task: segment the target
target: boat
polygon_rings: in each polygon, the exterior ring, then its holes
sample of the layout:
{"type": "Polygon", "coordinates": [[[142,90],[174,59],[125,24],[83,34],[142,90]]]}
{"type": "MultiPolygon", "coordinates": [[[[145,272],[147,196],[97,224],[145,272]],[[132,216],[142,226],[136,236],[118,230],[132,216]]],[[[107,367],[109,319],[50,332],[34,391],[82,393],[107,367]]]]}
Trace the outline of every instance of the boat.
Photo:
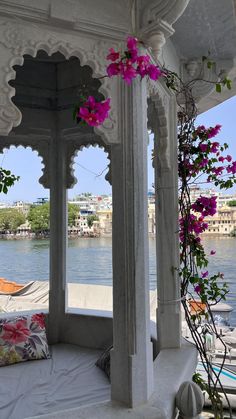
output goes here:
{"type": "Polygon", "coordinates": [[[19,284],[15,282],[11,281],[8,280],[2,277],[0,277],[0,293],[3,294],[14,294],[14,293],[19,291],[23,289],[24,288],[26,284],[19,284]]]}

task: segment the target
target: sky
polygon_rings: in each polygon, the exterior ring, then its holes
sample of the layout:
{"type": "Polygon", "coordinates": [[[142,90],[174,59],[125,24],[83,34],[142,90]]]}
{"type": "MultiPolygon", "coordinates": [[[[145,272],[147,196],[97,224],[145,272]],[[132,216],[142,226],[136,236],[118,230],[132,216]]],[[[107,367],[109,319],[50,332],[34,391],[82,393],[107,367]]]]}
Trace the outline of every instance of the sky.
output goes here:
{"type": "MultiPolygon", "coordinates": [[[[49,191],[43,188],[38,182],[42,172],[42,164],[41,159],[38,154],[29,148],[17,147],[12,147],[8,150],[5,150],[3,154],[0,154],[0,166],[10,170],[16,175],[20,175],[20,180],[9,190],[8,195],[0,194],[0,202],[6,202],[11,203],[18,200],[22,200],[26,202],[33,202],[42,197],[49,197],[49,191]]],[[[96,195],[111,194],[111,187],[105,179],[106,169],[109,163],[106,153],[101,149],[97,147],[92,147],[88,148],[84,148],[77,156],[74,161],[75,176],[78,181],[74,188],[68,191],[69,199],[84,192],[90,192],[96,195]]],[[[234,160],[236,160],[236,96],[232,98],[206,112],[198,117],[197,123],[207,126],[214,126],[217,124],[223,125],[220,134],[216,137],[216,141],[229,143],[229,148],[226,154],[231,154],[234,160]]],[[[153,144],[152,137],[148,148],[148,188],[152,190],[153,178],[153,170],[151,162],[151,155],[153,144]]],[[[236,193],[236,187],[232,190],[236,193]]]]}

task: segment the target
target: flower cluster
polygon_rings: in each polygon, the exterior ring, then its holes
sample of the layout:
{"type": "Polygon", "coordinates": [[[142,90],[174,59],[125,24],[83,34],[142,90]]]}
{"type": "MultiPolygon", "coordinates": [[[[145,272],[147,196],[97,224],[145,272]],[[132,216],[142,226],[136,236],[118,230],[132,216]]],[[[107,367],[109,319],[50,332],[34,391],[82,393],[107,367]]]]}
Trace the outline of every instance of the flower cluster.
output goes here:
{"type": "Polygon", "coordinates": [[[100,102],[96,102],[95,98],[93,96],[89,96],[87,101],[77,110],[77,118],[84,121],[90,126],[97,126],[101,125],[108,116],[110,108],[110,99],[100,102]]]}
{"type": "Polygon", "coordinates": [[[208,228],[208,224],[204,221],[204,217],[202,216],[198,217],[195,215],[190,213],[185,217],[180,218],[179,222],[180,224],[180,238],[181,242],[184,242],[186,236],[193,235],[193,234],[197,236],[202,233],[208,228]]]}
{"type": "Polygon", "coordinates": [[[216,204],[217,197],[215,196],[209,197],[201,196],[194,202],[196,203],[192,204],[192,209],[196,212],[200,212],[203,217],[208,216],[213,216],[216,212],[217,202],[216,204]]]}
{"type": "Polygon", "coordinates": [[[218,134],[222,126],[218,124],[216,126],[207,128],[203,124],[192,131],[191,141],[186,144],[185,141],[180,142],[180,154],[181,158],[179,161],[179,171],[180,177],[184,174],[186,179],[195,178],[204,172],[207,176],[207,182],[213,182],[217,186],[229,188],[236,182],[235,178],[236,170],[236,161],[232,161],[232,157],[228,154],[226,156],[221,154],[228,148],[227,144],[220,145],[220,143],[216,141],[212,141],[212,138],[218,134]],[[226,181],[222,178],[227,174],[231,175],[226,181]]]}
{"type": "Polygon", "coordinates": [[[150,55],[139,55],[137,46],[138,40],[133,37],[128,37],[127,42],[127,50],[122,54],[116,51],[112,47],[109,51],[109,53],[107,56],[107,60],[112,61],[107,68],[107,75],[110,77],[120,75],[128,85],[138,75],[142,78],[146,76],[153,80],[158,80],[159,76],[164,76],[165,74],[159,67],[155,65],[150,63],[150,55]]]}

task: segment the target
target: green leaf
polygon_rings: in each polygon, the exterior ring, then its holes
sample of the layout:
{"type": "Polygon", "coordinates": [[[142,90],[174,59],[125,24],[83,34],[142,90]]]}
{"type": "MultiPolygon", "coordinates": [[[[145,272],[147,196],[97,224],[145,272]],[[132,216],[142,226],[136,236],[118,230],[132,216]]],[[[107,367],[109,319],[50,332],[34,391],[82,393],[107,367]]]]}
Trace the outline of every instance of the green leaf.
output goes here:
{"type": "Polygon", "coordinates": [[[230,91],[232,87],[231,83],[231,80],[227,79],[226,84],[227,87],[230,91]]]}
{"type": "Polygon", "coordinates": [[[222,90],[221,85],[220,83],[216,83],[216,91],[217,93],[221,93],[222,90]]]}

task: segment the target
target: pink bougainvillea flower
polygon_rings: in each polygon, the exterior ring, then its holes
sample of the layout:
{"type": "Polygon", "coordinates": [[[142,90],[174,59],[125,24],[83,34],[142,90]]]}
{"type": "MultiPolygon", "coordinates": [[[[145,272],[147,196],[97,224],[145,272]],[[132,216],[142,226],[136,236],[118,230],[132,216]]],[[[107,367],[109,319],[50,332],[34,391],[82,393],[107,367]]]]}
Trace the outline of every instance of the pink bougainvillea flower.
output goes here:
{"type": "Polygon", "coordinates": [[[152,64],[150,64],[147,69],[147,73],[151,80],[156,80],[154,81],[158,80],[158,79],[162,74],[162,72],[159,67],[152,64]]]}
{"type": "Polygon", "coordinates": [[[212,174],[213,173],[217,176],[222,175],[224,168],[223,166],[219,166],[221,167],[214,168],[214,167],[210,170],[212,170],[212,174]]]}
{"type": "Polygon", "coordinates": [[[221,125],[218,124],[214,127],[212,127],[208,128],[207,132],[207,136],[209,139],[214,137],[218,134],[221,129],[221,125]]]}
{"type": "Polygon", "coordinates": [[[186,236],[190,234],[194,234],[197,236],[203,232],[208,228],[208,225],[204,220],[203,216],[200,216],[198,219],[197,216],[193,214],[187,214],[189,215],[185,218],[181,218],[179,221],[180,225],[180,240],[183,242],[186,236]]]}
{"type": "Polygon", "coordinates": [[[112,63],[108,65],[107,70],[107,75],[110,77],[115,76],[121,74],[123,66],[123,63],[121,62],[117,62],[119,63],[112,63]]]}
{"type": "Polygon", "coordinates": [[[121,75],[122,73],[122,77],[128,85],[129,84],[130,84],[133,78],[134,79],[136,77],[137,73],[135,69],[129,61],[128,59],[127,61],[123,67],[122,70],[121,75]]]}
{"type": "Polygon", "coordinates": [[[210,151],[212,152],[210,153],[217,153],[218,151],[218,149],[220,145],[218,142],[213,142],[211,145],[210,151]]]}
{"type": "Polygon", "coordinates": [[[207,197],[201,196],[192,204],[191,208],[195,211],[201,213],[202,216],[204,217],[209,215],[212,216],[216,213],[217,209],[217,197],[215,196],[211,197],[207,197]]]}
{"type": "Polygon", "coordinates": [[[96,102],[94,97],[90,96],[89,97],[87,101],[86,101],[82,107],[81,106],[78,113],[78,117],[82,119],[90,126],[97,126],[101,125],[108,116],[110,108],[110,99],[108,99],[102,102],[96,102]]]}
{"type": "Polygon", "coordinates": [[[209,161],[207,158],[204,158],[200,161],[199,166],[200,167],[205,167],[209,161]]]}
{"type": "Polygon", "coordinates": [[[39,327],[43,329],[44,327],[45,329],[45,317],[43,313],[37,313],[39,314],[34,314],[31,319],[33,320],[31,321],[37,323],[39,327]]]}
{"type": "Polygon", "coordinates": [[[138,55],[138,51],[137,46],[138,40],[136,38],[132,37],[128,37],[127,40],[127,45],[128,51],[126,52],[126,56],[128,56],[132,63],[135,63],[137,59],[138,55]]]}
{"type": "Polygon", "coordinates": [[[150,57],[148,55],[144,55],[142,56],[138,56],[136,62],[137,60],[137,70],[136,68],[137,74],[138,74],[142,77],[141,78],[145,77],[147,74],[147,68],[149,64],[150,60],[150,57]]]}
{"type": "Polygon", "coordinates": [[[229,173],[236,174],[236,161],[233,161],[231,165],[227,166],[226,171],[227,169],[227,173],[229,173]]]}
{"type": "Polygon", "coordinates": [[[202,276],[202,278],[206,278],[208,275],[209,274],[208,271],[204,271],[206,272],[201,272],[202,276]]]}
{"type": "Polygon", "coordinates": [[[106,59],[111,61],[114,62],[120,59],[120,53],[115,51],[113,48],[111,48],[109,49],[109,53],[106,58],[106,59]]]}
{"type": "Polygon", "coordinates": [[[25,342],[30,334],[30,330],[27,326],[27,324],[26,320],[19,320],[14,324],[7,324],[3,325],[3,332],[2,339],[11,344],[15,344],[25,342]]]}
{"type": "Polygon", "coordinates": [[[127,47],[129,51],[133,50],[137,50],[137,47],[138,39],[134,37],[129,36],[127,39],[127,47]]]}
{"type": "Polygon", "coordinates": [[[208,144],[200,144],[199,147],[202,152],[207,152],[209,147],[208,144]]]}
{"type": "Polygon", "coordinates": [[[215,255],[216,253],[216,251],[212,250],[211,249],[210,255],[215,255]]]}
{"type": "Polygon", "coordinates": [[[218,161],[223,163],[225,159],[223,156],[220,156],[218,159],[218,161]]]}
{"type": "Polygon", "coordinates": [[[194,288],[195,292],[199,294],[202,290],[202,285],[200,284],[196,285],[194,288]]]}
{"type": "Polygon", "coordinates": [[[227,154],[226,159],[229,163],[230,162],[232,161],[232,156],[228,155],[227,154]]]}

